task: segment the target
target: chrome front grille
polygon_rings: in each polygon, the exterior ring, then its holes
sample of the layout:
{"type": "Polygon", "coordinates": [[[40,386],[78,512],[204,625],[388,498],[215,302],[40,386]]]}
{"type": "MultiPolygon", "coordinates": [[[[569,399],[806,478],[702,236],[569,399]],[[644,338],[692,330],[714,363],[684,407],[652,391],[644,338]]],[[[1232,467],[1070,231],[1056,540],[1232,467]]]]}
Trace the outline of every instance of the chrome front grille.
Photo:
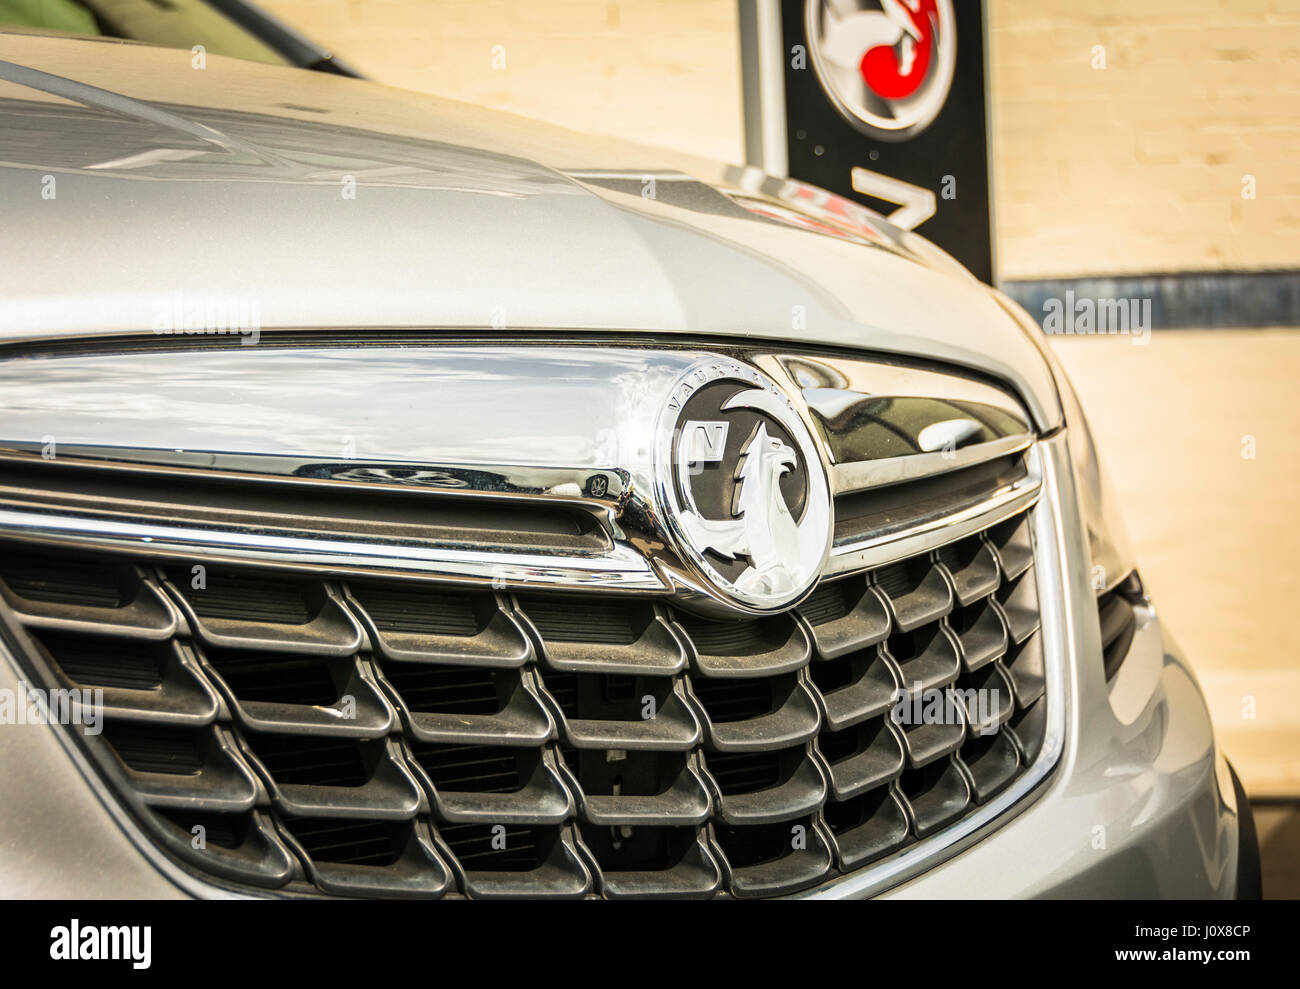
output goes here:
{"type": "Polygon", "coordinates": [[[433,340],[416,333],[340,346],[338,338],[266,339],[254,350],[215,346],[98,345],[0,360],[0,633],[34,687],[103,690],[104,732],[64,731],[183,887],[344,896],[750,896],[873,891],[913,873],[1014,806],[1048,773],[1061,742],[1059,690],[1046,717],[1051,603],[1039,609],[1037,569],[1051,570],[1051,505],[1032,422],[1011,393],[968,374],[847,354],[771,352],[713,341],[687,348],[617,337],[433,340]]]}
{"type": "Polygon", "coordinates": [[[376,576],[330,579],[276,567],[253,567],[0,541],[0,612],[7,640],[34,686],[102,688],[106,719],[102,734],[76,736],[104,781],[168,857],[220,884],[244,889],[353,896],[771,896],[793,893],[866,867],[951,827],[1023,775],[1043,744],[1046,700],[1030,513],[1024,508],[1006,520],[900,561],[824,582],[796,611],[740,622],[690,616],[663,599],[589,591],[564,595],[467,589],[434,581],[376,576]],[[897,690],[950,700],[958,720],[897,726],[892,716],[897,690]]]}

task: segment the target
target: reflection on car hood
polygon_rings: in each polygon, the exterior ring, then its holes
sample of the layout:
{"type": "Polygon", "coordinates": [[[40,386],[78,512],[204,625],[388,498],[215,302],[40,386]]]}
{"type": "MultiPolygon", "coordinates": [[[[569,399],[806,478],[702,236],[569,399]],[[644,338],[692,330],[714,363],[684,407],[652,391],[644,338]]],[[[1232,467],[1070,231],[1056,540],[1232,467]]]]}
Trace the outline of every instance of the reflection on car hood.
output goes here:
{"type": "Polygon", "coordinates": [[[0,336],[12,339],[149,330],[175,313],[228,305],[254,315],[266,336],[278,328],[383,328],[628,331],[791,340],[947,360],[1004,380],[1023,396],[1043,429],[1060,421],[1054,386],[1034,344],[988,291],[927,242],[824,192],[674,154],[582,135],[534,121],[351,79],[212,57],[195,69],[190,52],[98,40],[0,34],[0,189],[9,235],[0,272],[0,336]]]}

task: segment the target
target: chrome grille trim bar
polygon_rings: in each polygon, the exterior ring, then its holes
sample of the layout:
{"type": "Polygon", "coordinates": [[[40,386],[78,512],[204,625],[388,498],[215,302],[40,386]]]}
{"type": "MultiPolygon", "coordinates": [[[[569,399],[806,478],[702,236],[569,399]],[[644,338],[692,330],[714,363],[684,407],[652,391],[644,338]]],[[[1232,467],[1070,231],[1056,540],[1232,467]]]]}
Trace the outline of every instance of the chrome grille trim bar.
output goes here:
{"type": "Polygon", "coordinates": [[[877,487],[936,475],[983,463],[1028,449],[1034,441],[1033,434],[1026,433],[1004,437],[975,446],[959,448],[952,450],[867,461],[836,464],[831,471],[833,493],[837,495],[855,493],[877,487]]]}
{"type": "MultiPolygon", "coordinates": [[[[535,499],[569,501],[594,510],[608,509],[627,493],[628,479],[626,471],[588,467],[530,467],[476,463],[399,462],[357,459],[332,461],[281,455],[165,450],[155,448],[59,445],[58,462],[63,465],[181,477],[240,480],[251,483],[399,488],[463,497],[504,500],[535,499]],[[597,477],[605,492],[598,499],[588,493],[597,477]]],[[[41,444],[28,441],[0,440],[0,464],[41,462],[41,444]]]]}
{"type": "Polygon", "coordinates": [[[166,555],[233,561],[273,562],[295,567],[311,567],[337,573],[378,572],[490,584],[499,588],[549,587],[587,588],[664,593],[668,588],[643,555],[624,543],[604,554],[588,558],[537,554],[496,553],[380,542],[361,542],[266,535],[255,531],[158,526],[61,516],[47,513],[0,510],[0,531],[24,537],[74,545],[137,550],[166,555]]]}
{"type": "MultiPolygon", "coordinates": [[[[261,561],[347,573],[375,571],[479,583],[514,589],[527,587],[588,588],[659,594],[671,593],[672,587],[654,567],[652,560],[625,539],[616,539],[610,551],[597,555],[512,553],[412,545],[400,542],[345,540],[305,536],[296,537],[214,527],[151,525],[41,511],[0,510],[0,531],[57,542],[109,548],[148,548],[150,552],[233,561],[261,561]]],[[[824,575],[835,576],[880,566],[921,553],[985,528],[1036,502],[1042,485],[1037,445],[1027,450],[1027,475],[981,503],[878,532],[869,538],[835,544],[824,575]]]]}
{"type": "Polygon", "coordinates": [[[940,512],[931,517],[909,521],[895,530],[879,530],[869,538],[837,543],[832,549],[825,575],[832,576],[879,566],[932,549],[994,524],[1036,502],[1042,490],[1042,474],[1039,444],[1028,448],[1025,460],[1027,471],[1025,476],[982,502],[950,512],[940,512]]]}

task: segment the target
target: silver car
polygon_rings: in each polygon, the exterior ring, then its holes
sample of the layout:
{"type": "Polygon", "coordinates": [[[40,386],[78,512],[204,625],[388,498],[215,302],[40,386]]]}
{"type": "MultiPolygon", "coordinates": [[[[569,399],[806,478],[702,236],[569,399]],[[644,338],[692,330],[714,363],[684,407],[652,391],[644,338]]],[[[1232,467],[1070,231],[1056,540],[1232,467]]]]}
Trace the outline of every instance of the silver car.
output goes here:
{"type": "Polygon", "coordinates": [[[610,142],[354,79],[112,40],[0,33],[0,194],[6,226],[0,297],[0,897],[1235,897],[1259,895],[1251,812],[1215,738],[1198,682],[1144,590],[1077,399],[1031,318],[928,243],[855,204],[797,182],[610,142]]]}

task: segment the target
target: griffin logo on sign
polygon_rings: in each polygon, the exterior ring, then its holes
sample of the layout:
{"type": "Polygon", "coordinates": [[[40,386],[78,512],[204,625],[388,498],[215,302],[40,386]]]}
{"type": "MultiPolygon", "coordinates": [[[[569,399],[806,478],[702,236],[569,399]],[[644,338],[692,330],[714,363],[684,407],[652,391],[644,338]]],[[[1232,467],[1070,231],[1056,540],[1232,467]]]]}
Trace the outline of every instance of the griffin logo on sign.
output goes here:
{"type": "Polygon", "coordinates": [[[951,0],[808,0],[805,10],[806,30],[814,68],[822,85],[839,111],[860,130],[874,138],[894,141],[907,140],[924,130],[941,111],[952,84],[956,63],[956,34],[951,0]]]}
{"type": "Polygon", "coordinates": [[[679,552],[721,597],[749,612],[778,611],[796,602],[815,585],[828,555],[831,533],[831,507],[827,477],[808,429],[776,384],[753,368],[724,361],[705,361],[684,375],[672,391],[665,410],[660,478],[668,525],[677,538],[679,552]]]}

